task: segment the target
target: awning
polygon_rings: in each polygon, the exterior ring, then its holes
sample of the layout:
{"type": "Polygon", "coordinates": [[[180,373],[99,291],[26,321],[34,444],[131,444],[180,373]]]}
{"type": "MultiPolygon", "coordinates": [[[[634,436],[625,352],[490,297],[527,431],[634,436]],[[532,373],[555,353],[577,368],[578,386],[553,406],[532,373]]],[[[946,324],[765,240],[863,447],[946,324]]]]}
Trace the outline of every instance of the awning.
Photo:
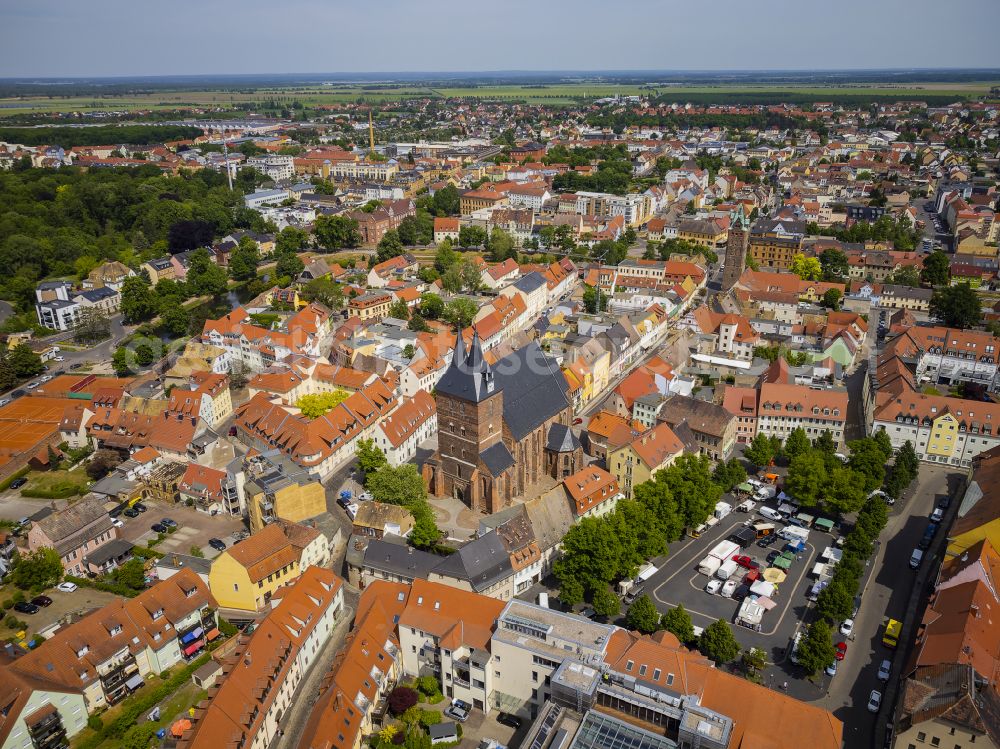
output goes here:
{"type": "Polygon", "coordinates": [[[131,691],[133,691],[143,684],[143,677],[139,674],[134,674],[126,681],[125,686],[131,691]]]}
{"type": "Polygon", "coordinates": [[[201,637],[204,633],[203,628],[198,627],[182,637],[181,640],[182,643],[186,644],[192,641],[201,637]]]}
{"type": "Polygon", "coordinates": [[[824,518],[820,518],[815,521],[814,526],[818,529],[822,531],[828,532],[832,532],[834,525],[834,521],[829,519],[824,518]]]}
{"type": "Polygon", "coordinates": [[[774,567],[770,567],[763,572],[763,579],[769,582],[776,583],[782,583],[787,577],[786,573],[779,569],[774,567]]]}
{"type": "Polygon", "coordinates": [[[753,486],[748,483],[743,483],[736,488],[740,491],[746,492],[748,493],[753,492],[753,486]]]}
{"type": "Polygon", "coordinates": [[[212,641],[221,635],[221,631],[217,628],[213,628],[206,634],[206,638],[208,641],[212,641]]]}
{"type": "Polygon", "coordinates": [[[184,648],[183,651],[184,655],[188,656],[192,654],[201,648],[204,644],[204,640],[199,640],[184,648]]]}
{"type": "Polygon", "coordinates": [[[778,605],[768,596],[761,596],[757,598],[756,603],[764,609],[764,610],[769,611],[774,608],[778,605]]]}

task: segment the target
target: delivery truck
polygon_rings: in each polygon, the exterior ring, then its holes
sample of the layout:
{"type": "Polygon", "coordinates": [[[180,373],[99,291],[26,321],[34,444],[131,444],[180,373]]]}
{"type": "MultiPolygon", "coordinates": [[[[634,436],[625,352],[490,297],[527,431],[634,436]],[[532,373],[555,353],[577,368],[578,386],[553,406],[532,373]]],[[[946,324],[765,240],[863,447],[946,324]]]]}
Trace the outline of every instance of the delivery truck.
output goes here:
{"type": "Polygon", "coordinates": [[[727,580],[735,574],[739,568],[739,566],[736,561],[730,559],[730,560],[723,562],[718,568],[715,573],[715,577],[721,580],[727,580]]]}
{"type": "Polygon", "coordinates": [[[714,516],[718,519],[722,519],[729,515],[732,511],[732,506],[728,503],[720,500],[716,505],[714,511],[714,516]]]}
{"type": "Polygon", "coordinates": [[[719,568],[722,564],[722,560],[714,556],[709,555],[702,559],[698,567],[698,572],[703,575],[712,576],[719,568]]]}
{"type": "Polygon", "coordinates": [[[717,558],[721,561],[729,561],[739,550],[739,545],[731,541],[724,540],[719,542],[708,554],[717,558]]]}

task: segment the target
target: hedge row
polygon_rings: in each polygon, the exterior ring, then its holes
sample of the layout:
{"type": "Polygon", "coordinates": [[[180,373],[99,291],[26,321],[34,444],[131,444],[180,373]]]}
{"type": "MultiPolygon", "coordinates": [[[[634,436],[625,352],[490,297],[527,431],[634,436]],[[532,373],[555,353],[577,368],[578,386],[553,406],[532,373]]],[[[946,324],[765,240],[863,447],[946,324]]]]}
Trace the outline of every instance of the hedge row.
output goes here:
{"type": "Polygon", "coordinates": [[[14,473],[0,483],[0,491],[9,489],[11,483],[17,479],[26,476],[31,470],[29,466],[25,466],[14,473]]]}
{"type": "Polygon", "coordinates": [[[27,487],[21,490],[21,495],[30,498],[55,499],[64,499],[83,494],[86,488],[78,484],[57,484],[51,489],[44,489],[27,487]]]}
{"type": "Polygon", "coordinates": [[[133,589],[125,585],[118,583],[111,583],[99,580],[94,580],[89,578],[66,575],[64,580],[74,583],[79,586],[92,588],[98,590],[130,598],[137,596],[142,591],[133,589]]]}

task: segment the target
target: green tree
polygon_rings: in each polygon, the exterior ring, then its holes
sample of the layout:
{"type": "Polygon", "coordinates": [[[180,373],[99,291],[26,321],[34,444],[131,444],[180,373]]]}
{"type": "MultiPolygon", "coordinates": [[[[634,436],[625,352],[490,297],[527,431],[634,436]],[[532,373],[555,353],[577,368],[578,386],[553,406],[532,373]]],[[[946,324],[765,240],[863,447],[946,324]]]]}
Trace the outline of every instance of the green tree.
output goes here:
{"type": "Polygon", "coordinates": [[[706,627],[699,639],[699,650],[707,657],[717,663],[722,663],[734,660],[740,654],[740,647],[727,621],[720,619],[706,627]]]}
{"type": "Polygon", "coordinates": [[[950,260],[948,255],[944,252],[940,250],[936,250],[925,257],[920,275],[922,281],[933,287],[948,285],[950,278],[950,260]]]}
{"type": "Polygon", "coordinates": [[[835,660],[835,650],[832,640],[832,631],[826,620],[821,618],[814,621],[809,627],[805,636],[800,640],[797,655],[800,664],[810,676],[817,674],[835,660]]]}
{"type": "Polygon", "coordinates": [[[189,265],[186,277],[186,282],[195,295],[206,295],[217,296],[225,293],[228,287],[226,272],[212,261],[211,257],[205,248],[199,248],[191,253],[189,257],[189,265]]]}
{"type": "Polygon", "coordinates": [[[854,512],[861,508],[865,501],[866,491],[858,472],[841,466],[835,466],[832,470],[828,470],[826,480],[820,492],[820,502],[828,512],[847,514],[854,512]]]}
{"type": "Polygon", "coordinates": [[[487,236],[484,228],[476,226],[461,226],[459,232],[459,245],[462,247],[478,247],[483,246],[486,242],[487,236]]]}
{"type": "Polygon", "coordinates": [[[817,281],[822,277],[823,272],[820,260],[814,257],[805,257],[801,252],[794,255],[790,270],[794,274],[804,280],[817,281]]]}
{"type": "Polygon", "coordinates": [[[766,654],[764,650],[752,647],[743,651],[741,658],[741,664],[748,677],[756,677],[767,665],[766,654]]]}
{"type": "Polygon", "coordinates": [[[417,332],[429,332],[430,328],[423,316],[418,313],[414,313],[410,318],[407,326],[409,330],[417,332]]]}
{"type": "Polygon", "coordinates": [[[6,364],[11,370],[17,379],[24,379],[34,377],[44,372],[44,367],[38,354],[33,351],[27,344],[21,343],[8,350],[4,359],[6,364]]]}
{"type": "Polygon", "coordinates": [[[73,330],[74,341],[87,345],[91,345],[111,337],[111,324],[110,319],[106,312],[98,308],[90,307],[81,310],[73,330]]]}
{"type": "Polygon", "coordinates": [[[393,230],[389,230],[383,236],[377,245],[376,254],[376,262],[382,262],[398,256],[404,254],[404,247],[397,231],[393,230]]]}
{"type": "Polygon", "coordinates": [[[114,570],[113,576],[117,582],[134,590],[142,590],[145,586],[145,572],[143,560],[138,558],[133,558],[123,564],[114,570]]]}
{"type": "Polygon", "coordinates": [[[138,344],[135,348],[134,353],[137,364],[141,366],[148,366],[154,362],[157,358],[150,343],[143,342],[138,344]]]}
{"type": "Polygon", "coordinates": [[[357,445],[357,459],[358,467],[365,475],[373,473],[389,463],[384,453],[380,448],[376,446],[373,439],[359,439],[357,445]]]}
{"type": "Polygon", "coordinates": [[[629,608],[626,615],[626,623],[629,628],[646,634],[650,634],[660,629],[660,615],[649,595],[643,594],[636,599],[629,608]]]}
{"type": "Polygon", "coordinates": [[[840,290],[835,288],[829,288],[823,295],[821,302],[822,306],[834,311],[839,310],[841,302],[842,294],[840,290]]]}
{"type": "Polygon", "coordinates": [[[124,280],[120,294],[120,308],[124,322],[128,324],[136,324],[151,319],[157,313],[157,305],[156,300],[146,280],[140,275],[128,277],[124,280]]]}
{"type": "Polygon", "coordinates": [[[695,635],[692,621],[690,616],[683,605],[679,604],[675,607],[670,609],[663,614],[661,622],[662,628],[674,634],[682,644],[692,643],[695,639],[695,635]]]}
{"type": "Polygon", "coordinates": [[[229,273],[232,279],[239,282],[248,281],[256,277],[257,267],[260,261],[259,247],[253,239],[245,235],[240,241],[238,247],[233,250],[230,256],[228,266],[229,273]]]}
{"type": "Polygon", "coordinates": [[[453,250],[451,242],[446,239],[439,245],[435,255],[434,268],[441,274],[446,273],[449,269],[460,261],[460,255],[453,250]]]}
{"type": "Polygon", "coordinates": [[[326,277],[309,280],[302,289],[302,295],[307,301],[320,303],[332,310],[339,310],[343,308],[345,303],[345,297],[342,285],[326,277]]]}
{"type": "Polygon", "coordinates": [[[872,439],[882,453],[886,461],[891,459],[894,451],[892,445],[891,439],[886,431],[880,429],[873,435],[872,439]]]}
{"type": "Polygon", "coordinates": [[[463,287],[471,292],[476,292],[480,287],[482,280],[481,273],[479,267],[471,258],[466,258],[459,266],[459,270],[463,287]]]}
{"type": "Polygon", "coordinates": [[[773,442],[769,437],[759,432],[754,438],[744,452],[744,458],[757,467],[764,467],[770,465],[776,456],[777,451],[773,442]]]}
{"type": "Polygon", "coordinates": [[[821,253],[819,257],[822,270],[822,276],[824,281],[831,282],[839,282],[848,276],[849,272],[849,265],[847,255],[841,250],[834,248],[828,248],[821,253]]]}
{"type": "Polygon", "coordinates": [[[592,599],[592,605],[595,612],[599,615],[607,617],[616,616],[620,614],[620,602],[617,596],[607,587],[599,587],[593,592],[592,599]]]}
{"type": "Polygon", "coordinates": [[[405,301],[398,299],[390,305],[388,312],[389,317],[407,321],[410,317],[410,311],[405,301]]]}
{"type": "Polygon", "coordinates": [[[785,440],[784,449],[785,454],[790,460],[812,449],[812,446],[804,430],[800,427],[793,430],[785,440]]]}
{"type": "Polygon", "coordinates": [[[432,514],[428,507],[426,512],[416,512],[414,526],[409,538],[411,544],[419,548],[430,548],[435,546],[441,537],[441,532],[436,525],[432,514]]]}
{"type": "Polygon", "coordinates": [[[133,724],[127,728],[121,738],[121,745],[122,749],[148,749],[153,741],[156,733],[159,729],[158,723],[153,722],[144,722],[146,723],[133,724]]]}
{"type": "Polygon", "coordinates": [[[491,259],[495,262],[502,262],[512,256],[516,259],[517,253],[514,245],[514,241],[510,234],[499,228],[495,228],[489,236],[488,248],[490,253],[491,259]]]}
{"type": "Polygon", "coordinates": [[[478,312],[478,306],[476,302],[470,299],[464,298],[457,298],[448,303],[445,308],[442,316],[444,320],[451,324],[461,328],[468,327],[472,322],[478,312]]]}
{"type": "Polygon", "coordinates": [[[607,295],[600,289],[587,285],[584,290],[583,295],[583,301],[585,309],[588,313],[593,314],[602,311],[607,311],[608,304],[607,301],[607,295]]]}
{"type": "Polygon", "coordinates": [[[806,506],[816,506],[821,500],[823,489],[828,480],[826,463],[821,453],[814,450],[799,455],[791,460],[785,480],[785,487],[787,492],[802,504],[806,506]]]}
{"type": "Polygon", "coordinates": [[[673,464],[655,473],[654,482],[665,484],[676,503],[681,517],[687,527],[696,527],[705,521],[712,513],[722,494],[722,487],[712,481],[710,470],[711,461],[707,455],[683,454],[676,459],[673,464]]]}
{"type": "Polygon", "coordinates": [[[872,438],[864,438],[850,442],[848,446],[850,453],[848,464],[855,474],[859,475],[863,481],[863,489],[866,493],[878,488],[882,485],[885,477],[885,465],[888,458],[884,453],[881,445],[872,438]]]}
{"type": "Polygon", "coordinates": [[[736,458],[732,458],[725,462],[720,462],[713,471],[712,480],[727,492],[731,490],[736,486],[746,481],[747,477],[747,473],[742,463],[736,458]]]}
{"type": "Polygon", "coordinates": [[[420,300],[419,307],[421,315],[427,319],[438,319],[444,313],[445,307],[445,303],[439,295],[431,292],[428,292],[421,295],[420,300]]]}
{"type": "Polygon", "coordinates": [[[829,431],[824,430],[817,438],[813,440],[813,447],[820,452],[831,456],[835,454],[836,450],[836,444],[833,440],[832,436],[829,431]]]}
{"type": "Polygon", "coordinates": [[[891,284],[912,287],[917,287],[921,286],[921,272],[917,267],[910,265],[902,266],[897,269],[886,278],[886,283],[891,284]]]}
{"type": "Polygon", "coordinates": [[[20,555],[15,562],[11,574],[11,580],[16,587],[25,590],[40,590],[57,584],[62,578],[63,570],[61,559],[55,549],[48,547],[41,547],[34,551],[20,555]]]}
{"type": "MultiPolygon", "coordinates": [[[[328,250],[336,250],[356,247],[361,244],[361,238],[358,221],[356,219],[341,215],[332,216],[318,216],[314,225],[314,235],[319,246],[328,250]]],[[[294,247],[291,251],[298,251],[305,246],[304,241],[301,245],[294,247]]]]}
{"type": "Polygon", "coordinates": [[[276,256],[275,273],[278,278],[286,278],[293,281],[301,274],[305,266],[303,261],[299,255],[294,253],[283,253],[276,256]]]}
{"type": "Polygon", "coordinates": [[[301,414],[308,419],[315,419],[325,414],[345,401],[351,395],[340,387],[330,392],[303,395],[296,401],[295,406],[300,409],[301,414]]]}
{"type": "Polygon", "coordinates": [[[835,578],[820,592],[817,598],[815,609],[818,615],[824,618],[832,624],[849,617],[853,609],[853,593],[845,586],[841,580],[835,578]]]}
{"type": "Polygon", "coordinates": [[[410,508],[421,503],[427,503],[427,494],[423,480],[415,465],[407,463],[396,467],[385,465],[374,472],[366,475],[365,487],[372,495],[375,501],[391,504],[400,505],[410,508]]]}
{"type": "Polygon", "coordinates": [[[177,338],[184,335],[188,330],[191,318],[189,311],[183,305],[179,303],[168,305],[161,313],[160,318],[160,322],[165,332],[172,338],[177,338]]]}
{"type": "Polygon", "coordinates": [[[966,281],[954,286],[946,286],[939,288],[934,292],[930,304],[930,311],[933,316],[939,318],[944,325],[961,329],[972,328],[980,324],[982,318],[981,303],[978,295],[966,281]]]}
{"type": "Polygon", "coordinates": [[[119,377],[124,377],[131,373],[130,361],[131,357],[129,350],[120,345],[115,351],[112,357],[112,367],[115,373],[119,377]]]}

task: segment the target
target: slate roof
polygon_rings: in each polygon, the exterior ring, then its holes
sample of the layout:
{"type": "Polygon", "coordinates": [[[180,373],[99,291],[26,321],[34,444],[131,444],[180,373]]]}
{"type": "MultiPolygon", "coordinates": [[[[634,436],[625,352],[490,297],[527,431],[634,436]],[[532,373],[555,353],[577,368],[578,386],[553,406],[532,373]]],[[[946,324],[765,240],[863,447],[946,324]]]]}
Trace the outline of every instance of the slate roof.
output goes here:
{"type": "Polygon", "coordinates": [[[514,459],[510,452],[503,442],[499,442],[480,453],[480,457],[493,477],[496,478],[509,468],[514,465],[514,459]]]}
{"type": "Polygon", "coordinates": [[[521,277],[513,284],[516,289],[528,294],[547,284],[545,277],[536,270],[521,277]]]}
{"type": "Polygon", "coordinates": [[[404,578],[419,578],[426,579],[432,570],[440,564],[442,558],[431,553],[418,550],[412,547],[380,539],[373,539],[368,542],[364,556],[364,565],[368,567],[395,574],[404,578]]]}
{"type": "Polygon", "coordinates": [[[461,329],[456,339],[456,346],[452,361],[435,388],[437,392],[471,402],[478,403],[495,394],[501,390],[501,386],[495,378],[495,374],[483,355],[477,332],[474,336],[467,351],[461,329]]]}
{"type": "Polygon", "coordinates": [[[487,589],[497,582],[511,575],[513,571],[509,556],[500,537],[495,531],[473,540],[443,560],[435,569],[435,573],[469,581],[475,592],[487,589]]]}
{"type": "Polygon", "coordinates": [[[554,360],[543,353],[535,340],[495,363],[494,370],[497,390],[504,390],[503,414],[505,422],[516,440],[521,440],[541,424],[551,418],[570,405],[568,393],[569,388],[564,376],[554,360]]]}
{"type": "Polygon", "coordinates": [[[555,452],[572,452],[578,448],[582,447],[581,443],[571,429],[565,425],[560,423],[553,423],[549,428],[546,447],[549,450],[555,452]]]}

